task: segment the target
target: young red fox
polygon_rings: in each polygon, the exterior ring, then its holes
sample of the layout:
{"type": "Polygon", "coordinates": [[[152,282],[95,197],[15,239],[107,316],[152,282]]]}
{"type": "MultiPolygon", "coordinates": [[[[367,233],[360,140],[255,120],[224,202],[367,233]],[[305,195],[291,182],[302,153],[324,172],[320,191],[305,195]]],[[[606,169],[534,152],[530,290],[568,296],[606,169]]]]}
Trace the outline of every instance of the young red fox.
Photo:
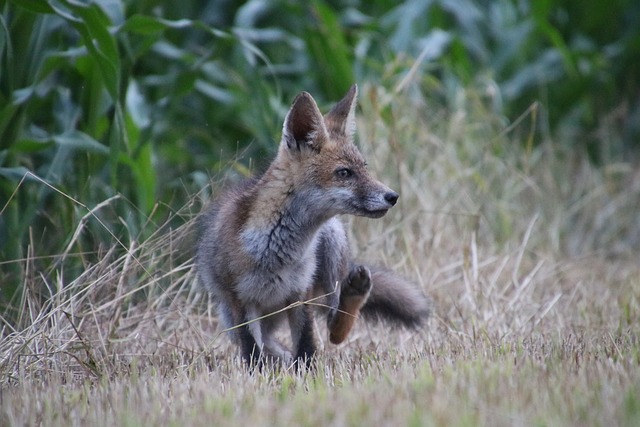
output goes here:
{"type": "Polygon", "coordinates": [[[250,364],[257,362],[262,353],[288,361],[310,363],[316,349],[311,305],[300,304],[274,315],[269,315],[294,303],[325,295],[321,309],[327,311],[330,342],[340,344],[351,330],[359,313],[387,319],[408,327],[419,326],[429,315],[429,300],[413,285],[387,271],[355,264],[351,261],[346,233],[338,215],[345,214],[380,218],[397,202],[399,195],[372,177],[367,170],[365,161],[353,142],[357,88],[355,84],[340,102],[323,117],[312,97],[304,91],[298,95],[285,119],[278,153],[264,174],[222,195],[202,217],[196,264],[200,280],[217,302],[222,326],[244,325],[232,330],[233,338],[241,348],[243,358],[250,364]],[[294,347],[291,352],[275,338],[274,332],[284,320],[288,320],[294,347]]]}

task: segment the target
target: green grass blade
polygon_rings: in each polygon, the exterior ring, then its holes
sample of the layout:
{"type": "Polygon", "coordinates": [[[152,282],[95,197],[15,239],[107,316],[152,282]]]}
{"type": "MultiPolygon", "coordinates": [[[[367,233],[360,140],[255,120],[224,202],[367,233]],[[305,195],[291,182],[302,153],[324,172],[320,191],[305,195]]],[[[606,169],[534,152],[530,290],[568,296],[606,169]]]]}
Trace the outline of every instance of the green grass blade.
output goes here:
{"type": "Polygon", "coordinates": [[[120,32],[135,33],[145,35],[153,35],[161,32],[167,29],[181,29],[188,28],[194,25],[193,20],[183,19],[174,21],[145,15],[134,15],[129,18],[126,21],[119,29],[120,32]]]}

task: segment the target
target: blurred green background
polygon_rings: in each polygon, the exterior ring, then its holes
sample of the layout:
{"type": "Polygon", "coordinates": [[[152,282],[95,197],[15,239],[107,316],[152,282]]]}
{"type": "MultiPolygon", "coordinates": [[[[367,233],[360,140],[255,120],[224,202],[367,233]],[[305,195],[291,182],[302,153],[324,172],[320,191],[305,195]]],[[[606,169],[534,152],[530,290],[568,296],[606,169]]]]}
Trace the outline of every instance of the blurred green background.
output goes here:
{"type": "Polygon", "coordinates": [[[524,114],[537,115],[529,124],[518,127],[523,145],[530,147],[548,138],[586,152],[594,164],[636,160],[640,151],[640,3],[636,0],[537,1],[409,0],[279,1],[179,0],[2,0],[0,22],[0,275],[3,302],[9,300],[31,272],[21,260],[29,257],[37,260],[39,269],[46,270],[65,258],[70,244],[79,259],[66,265],[64,273],[75,278],[92,258],[103,256],[116,235],[125,246],[148,235],[169,218],[177,224],[188,219],[174,214],[240,153],[246,158],[266,158],[274,152],[283,117],[296,92],[311,91],[323,108],[340,98],[353,82],[385,86],[407,97],[417,90],[445,111],[454,109],[459,90],[472,91],[489,112],[507,127],[524,114]],[[88,209],[109,224],[114,236],[88,215],[88,209]],[[110,203],[115,197],[128,203],[110,203]]]}

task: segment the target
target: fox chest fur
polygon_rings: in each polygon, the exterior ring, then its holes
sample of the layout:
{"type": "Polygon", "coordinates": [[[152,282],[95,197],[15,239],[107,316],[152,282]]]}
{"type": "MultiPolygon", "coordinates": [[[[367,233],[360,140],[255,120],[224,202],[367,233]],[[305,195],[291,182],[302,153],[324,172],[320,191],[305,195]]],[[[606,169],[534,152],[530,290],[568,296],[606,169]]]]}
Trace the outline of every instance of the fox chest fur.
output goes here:
{"type": "Polygon", "coordinates": [[[235,290],[241,300],[254,302],[268,309],[274,309],[303,299],[310,288],[316,267],[316,252],[318,244],[318,224],[313,224],[304,214],[304,208],[300,198],[293,194],[288,196],[288,200],[267,217],[254,218],[250,217],[238,236],[238,244],[249,261],[249,267],[237,280],[235,290]]]}
{"type": "Polygon", "coordinates": [[[317,251],[321,235],[331,236],[336,246],[346,248],[347,243],[343,227],[339,219],[331,216],[331,209],[317,209],[316,204],[320,202],[327,204],[326,196],[312,186],[300,188],[288,179],[278,174],[278,168],[272,168],[262,178],[228,197],[215,214],[215,222],[218,236],[217,243],[212,246],[211,255],[220,260],[213,272],[215,282],[222,284],[220,291],[230,295],[242,305],[251,305],[261,314],[282,308],[296,301],[305,299],[311,288],[317,265],[317,251]]]}

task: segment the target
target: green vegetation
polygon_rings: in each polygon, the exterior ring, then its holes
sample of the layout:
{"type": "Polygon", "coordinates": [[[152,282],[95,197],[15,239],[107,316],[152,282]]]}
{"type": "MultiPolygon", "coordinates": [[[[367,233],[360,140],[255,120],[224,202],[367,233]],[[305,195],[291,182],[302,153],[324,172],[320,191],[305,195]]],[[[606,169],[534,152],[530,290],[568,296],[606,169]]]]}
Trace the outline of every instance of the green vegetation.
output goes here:
{"type": "Polygon", "coordinates": [[[289,2],[159,1],[0,0],[0,284],[4,309],[0,319],[0,425],[377,425],[637,425],[640,421],[640,268],[637,261],[640,244],[638,152],[640,4],[632,1],[580,3],[579,7],[561,2],[478,2],[412,1],[289,2]],[[284,369],[249,375],[224,336],[220,335],[206,296],[196,285],[192,265],[195,216],[223,182],[262,166],[275,149],[284,112],[297,91],[308,90],[325,106],[339,98],[354,80],[360,84],[358,140],[373,172],[403,195],[398,207],[381,220],[350,219],[358,258],[383,263],[415,279],[436,301],[436,314],[426,330],[414,334],[361,324],[347,344],[337,348],[323,342],[316,375],[298,375],[284,369]]]}

